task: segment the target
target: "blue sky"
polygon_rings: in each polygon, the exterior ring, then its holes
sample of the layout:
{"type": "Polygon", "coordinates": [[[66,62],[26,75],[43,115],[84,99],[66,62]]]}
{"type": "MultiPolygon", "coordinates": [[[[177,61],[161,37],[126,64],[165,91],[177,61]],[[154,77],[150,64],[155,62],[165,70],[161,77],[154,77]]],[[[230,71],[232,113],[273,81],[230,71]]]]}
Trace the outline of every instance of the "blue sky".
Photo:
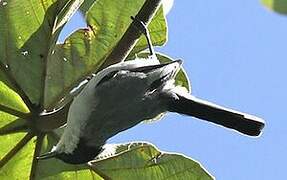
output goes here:
{"type": "MultiPolygon", "coordinates": [[[[259,1],[241,0],[227,1],[229,0],[207,1],[193,0],[195,1],[175,1],[174,5],[167,18],[169,29],[169,40],[166,46],[157,50],[175,58],[183,58],[185,68],[192,84],[192,93],[196,96],[238,110],[256,115],[265,119],[266,126],[260,138],[251,138],[237,133],[190,117],[169,113],[165,118],[158,122],[141,124],[112,138],[110,142],[116,143],[140,140],[151,142],[161,150],[182,153],[199,161],[213,175],[218,179],[228,180],[283,179],[286,168],[287,155],[286,157],[287,120],[285,119],[287,92],[286,80],[287,74],[286,69],[287,65],[286,40],[287,18],[266,10],[259,1]]],[[[78,13],[64,30],[61,39],[76,27],[85,25],[79,19],[78,13]]]]}

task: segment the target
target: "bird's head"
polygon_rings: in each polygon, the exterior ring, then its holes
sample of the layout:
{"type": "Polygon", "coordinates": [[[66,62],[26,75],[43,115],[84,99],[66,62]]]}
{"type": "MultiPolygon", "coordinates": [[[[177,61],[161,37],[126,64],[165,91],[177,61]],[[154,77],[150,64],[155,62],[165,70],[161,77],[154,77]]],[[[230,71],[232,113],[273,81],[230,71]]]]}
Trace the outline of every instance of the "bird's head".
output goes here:
{"type": "MultiPolygon", "coordinates": [[[[93,83],[89,83],[98,86],[100,86],[106,83],[111,82],[113,79],[120,83],[120,79],[121,80],[125,79],[128,83],[128,77],[136,78],[145,80],[145,84],[142,84],[142,88],[146,90],[147,92],[151,92],[165,88],[167,88],[166,85],[173,84],[175,77],[179,71],[180,67],[181,67],[182,61],[178,60],[167,63],[160,64],[157,59],[151,59],[153,58],[145,60],[141,59],[137,59],[132,61],[128,61],[116,64],[108,67],[100,72],[92,79],[93,83]]],[[[132,82],[129,86],[133,86],[132,82]]]]}

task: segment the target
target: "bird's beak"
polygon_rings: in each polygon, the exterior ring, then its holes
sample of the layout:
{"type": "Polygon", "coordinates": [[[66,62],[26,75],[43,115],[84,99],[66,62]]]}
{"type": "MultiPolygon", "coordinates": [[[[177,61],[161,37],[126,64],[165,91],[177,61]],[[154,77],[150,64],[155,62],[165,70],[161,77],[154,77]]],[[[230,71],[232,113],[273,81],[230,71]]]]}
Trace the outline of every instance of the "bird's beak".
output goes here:
{"type": "Polygon", "coordinates": [[[174,69],[179,69],[182,63],[182,60],[176,60],[171,62],[159,64],[146,66],[136,68],[132,69],[129,69],[129,71],[136,72],[140,72],[147,73],[161,69],[168,67],[172,67],[173,65],[174,69]]]}
{"type": "Polygon", "coordinates": [[[169,63],[168,62],[165,66],[166,71],[165,69],[164,71],[170,72],[168,71],[172,72],[171,75],[172,73],[172,78],[174,78],[179,71],[181,67],[182,63],[182,60],[176,60],[174,61],[173,61],[169,63]]]}
{"type": "Polygon", "coordinates": [[[48,159],[56,157],[57,153],[58,152],[52,151],[41,155],[36,158],[39,160],[41,160],[48,159]]]}
{"type": "Polygon", "coordinates": [[[137,72],[141,72],[145,74],[146,74],[147,78],[148,86],[148,90],[151,91],[152,91],[160,87],[170,80],[173,80],[178,72],[179,72],[182,62],[181,60],[178,60],[174,61],[167,63],[155,65],[142,67],[135,69],[137,72]]]}
{"type": "Polygon", "coordinates": [[[176,75],[180,69],[182,62],[181,60],[175,60],[177,61],[168,62],[170,63],[160,64],[159,67],[157,67],[155,65],[154,71],[149,75],[153,75],[155,76],[154,78],[158,79],[162,78],[169,79],[173,79],[176,75]]]}

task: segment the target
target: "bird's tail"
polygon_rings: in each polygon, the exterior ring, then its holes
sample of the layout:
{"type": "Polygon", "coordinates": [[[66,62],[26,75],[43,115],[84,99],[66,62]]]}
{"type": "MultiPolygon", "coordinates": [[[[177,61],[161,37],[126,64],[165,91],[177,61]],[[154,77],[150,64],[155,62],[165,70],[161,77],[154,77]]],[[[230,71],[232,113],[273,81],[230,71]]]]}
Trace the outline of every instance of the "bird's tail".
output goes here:
{"type": "Polygon", "coordinates": [[[244,134],[252,136],[259,136],[264,126],[264,120],[255,116],[239,112],[231,109],[225,108],[209,102],[200,99],[193,96],[182,96],[177,94],[178,98],[173,100],[169,102],[168,107],[168,111],[175,112],[192,116],[200,119],[209,121],[222,126],[236,130],[244,134]]]}

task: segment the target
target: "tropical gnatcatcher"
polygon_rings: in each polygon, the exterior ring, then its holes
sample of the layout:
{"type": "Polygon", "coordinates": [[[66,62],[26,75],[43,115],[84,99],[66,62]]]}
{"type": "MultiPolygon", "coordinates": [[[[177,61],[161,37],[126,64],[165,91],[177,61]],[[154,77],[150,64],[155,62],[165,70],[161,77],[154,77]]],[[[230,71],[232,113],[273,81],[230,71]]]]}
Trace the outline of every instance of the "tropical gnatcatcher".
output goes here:
{"type": "Polygon", "coordinates": [[[145,35],[149,46],[150,54],[148,60],[137,58],[132,61],[121,62],[110,66],[97,73],[87,84],[83,89],[73,100],[69,109],[66,127],[57,145],[48,153],[40,156],[38,159],[45,159],[53,157],[60,159],[66,163],[77,164],[85,163],[95,158],[103,149],[102,147],[109,138],[120,132],[128,129],[147,119],[152,119],[164,112],[174,112],[191,116],[233,129],[247,135],[254,136],[258,136],[264,126],[264,121],[257,117],[222,107],[195,97],[174,84],[176,76],[183,62],[179,60],[164,64],[160,64],[154,52],[147,28],[144,23],[133,18],[137,28],[145,35]]]}

